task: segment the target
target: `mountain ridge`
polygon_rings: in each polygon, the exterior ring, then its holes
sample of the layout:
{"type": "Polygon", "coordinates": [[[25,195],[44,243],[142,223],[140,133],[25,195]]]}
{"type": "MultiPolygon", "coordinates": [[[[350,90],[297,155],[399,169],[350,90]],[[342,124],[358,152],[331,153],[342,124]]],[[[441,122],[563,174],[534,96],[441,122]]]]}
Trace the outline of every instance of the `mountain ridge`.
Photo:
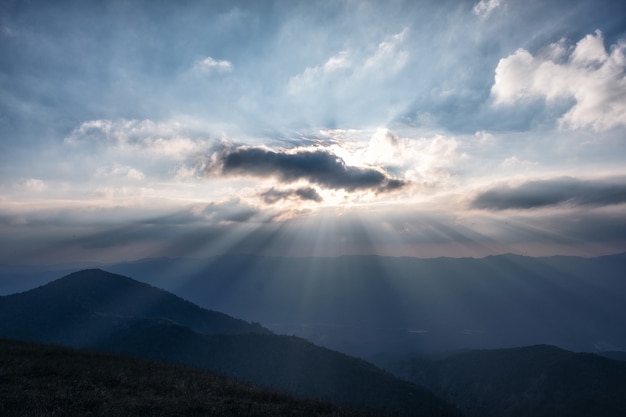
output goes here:
{"type": "MultiPolygon", "coordinates": [[[[626,317],[626,254],[621,253],[594,258],[570,257],[552,257],[534,258],[521,255],[498,255],[485,258],[438,258],[392,257],[361,255],[323,258],[294,258],[242,255],[219,256],[208,259],[164,258],[142,260],[109,265],[106,269],[127,276],[139,277],[145,282],[163,288],[207,309],[215,310],[249,321],[257,321],[276,333],[294,334],[330,348],[365,358],[371,358],[380,353],[393,352],[403,355],[412,351],[435,354],[459,349],[499,348],[546,343],[575,351],[626,350],[626,335],[622,330],[626,317]],[[327,323],[331,326],[310,326],[309,323],[327,323]]],[[[41,273],[16,275],[0,271],[0,292],[29,287],[29,283],[41,282],[41,273]]]]}
{"type": "Polygon", "coordinates": [[[396,375],[425,386],[455,404],[469,416],[498,417],[520,417],[527,416],[546,417],[562,415],[572,417],[609,417],[626,414],[626,398],[622,395],[626,390],[626,364],[586,352],[577,353],[544,344],[506,349],[483,349],[459,353],[437,360],[415,358],[388,364],[384,367],[396,375]]]}

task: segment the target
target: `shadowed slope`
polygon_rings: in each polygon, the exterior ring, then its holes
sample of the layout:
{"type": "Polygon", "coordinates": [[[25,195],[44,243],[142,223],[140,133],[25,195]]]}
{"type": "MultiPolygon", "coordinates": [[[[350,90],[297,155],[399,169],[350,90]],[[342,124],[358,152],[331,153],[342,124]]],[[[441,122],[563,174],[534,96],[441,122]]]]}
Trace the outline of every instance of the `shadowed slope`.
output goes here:
{"type": "Polygon", "coordinates": [[[454,403],[470,415],[483,416],[518,417],[527,416],[541,417],[562,416],[574,417],[626,415],[626,364],[588,353],[576,353],[545,345],[496,350],[477,350],[454,355],[442,360],[433,361],[421,359],[415,359],[402,363],[396,363],[388,368],[397,374],[431,389],[436,393],[454,403]]]}
{"type": "Polygon", "coordinates": [[[57,347],[4,340],[0,340],[0,414],[4,417],[39,417],[54,415],[87,415],[96,417],[135,416],[212,416],[235,417],[246,415],[279,417],[286,416],[352,417],[374,415],[341,409],[330,404],[308,400],[304,400],[258,388],[223,377],[184,367],[125,357],[57,347]]]}

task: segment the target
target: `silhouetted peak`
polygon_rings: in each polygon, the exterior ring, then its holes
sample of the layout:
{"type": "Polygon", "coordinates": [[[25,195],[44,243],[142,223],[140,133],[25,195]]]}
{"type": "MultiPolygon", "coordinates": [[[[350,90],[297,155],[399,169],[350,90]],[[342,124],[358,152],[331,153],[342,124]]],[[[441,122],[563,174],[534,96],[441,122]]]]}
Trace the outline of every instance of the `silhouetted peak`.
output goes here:
{"type": "Polygon", "coordinates": [[[50,284],[61,283],[72,283],[78,285],[92,286],[97,285],[143,285],[150,288],[148,284],[141,283],[131,278],[99,269],[84,269],[86,270],[77,271],[50,283],[50,284]]]}
{"type": "Polygon", "coordinates": [[[9,300],[13,299],[19,305],[35,307],[45,305],[51,309],[50,314],[60,311],[67,315],[69,311],[74,315],[92,315],[115,318],[133,318],[167,320],[174,322],[200,333],[270,333],[267,329],[221,313],[204,309],[171,293],[122,275],[112,273],[99,269],[87,269],[72,273],[45,285],[23,293],[8,297],[9,300]]]}
{"type": "Polygon", "coordinates": [[[61,296],[65,299],[69,298],[93,305],[100,303],[103,299],[112,300],[120,297],[129,301],[133,298],[143,298],[147,296],[154,298],[183,300],[170,293],[134,279],[99,269],[87,269],[72,273],[32,291],[36,293],[44,293],[51,297],[61,296]]]}

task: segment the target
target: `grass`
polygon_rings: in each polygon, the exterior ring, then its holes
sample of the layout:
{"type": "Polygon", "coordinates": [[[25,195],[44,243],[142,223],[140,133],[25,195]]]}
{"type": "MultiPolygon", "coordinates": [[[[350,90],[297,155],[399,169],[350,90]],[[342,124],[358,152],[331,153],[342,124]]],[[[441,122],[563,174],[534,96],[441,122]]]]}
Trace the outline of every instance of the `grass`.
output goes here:
{"type": "Polygon", "coordinates": [[[134,358],[52,346],[5,340],[0,340],[0,415],[4,417],[18,416],[22,417],[65,416],[81,415],[114,417],[119,416],[250,416],[316,416],[339,417],[374,416],[374,414],[344,409],[322,402],[301,399],[288,395],[259,388],[224,377],[180,366],[134,358]]]}

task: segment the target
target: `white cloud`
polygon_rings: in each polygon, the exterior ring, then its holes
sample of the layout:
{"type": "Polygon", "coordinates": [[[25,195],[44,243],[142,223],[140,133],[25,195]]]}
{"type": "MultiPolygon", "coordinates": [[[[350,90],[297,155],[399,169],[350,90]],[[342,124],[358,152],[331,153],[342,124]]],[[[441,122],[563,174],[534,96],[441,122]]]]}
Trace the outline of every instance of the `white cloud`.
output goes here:
{"type": "Polygon", "coordinates": [[[474,6],[473,10],[474,14],[478,16],[487,17],[497,8],[501,5],[501,0],[482,0],[474,6]]]}
{"type": "Polygon", "coordinates": [[[317,87],[324,82],[344,76],[344,81],[357,80],[371,72],[377,71],[392,75],[404,67],[408,59],[408,53],[399,47],[406,37],[408,27],[400,32],[394,34],[384,41],[380,42],[374,52],[368,55],[352,50],[346,49],[331,57],[323,64],[307,68],[301,73],[291,78],[288,83],[288,91],[292,94],[300,92],[305,89],[317,87]]]}
{"type": "Polygon", "coordinates": [[[175,175],[175,179],[183,181],[192,179],[196,178],[198,174],[198,170],[192,167],[186,166],[188,165],[183,165],[178,168],[175,175]]]}
{"type": "Polygon", "coordinates": [[[581,65],[585,65],[597,63],[600,64],[607,60],[608,56],[604,46],[604,40],[602,34],[599,30],[596,30],[595,36],[590,34],[585,36],[583,39],[578,42],[571,56],[571,61],[576,64],[581,65]]]}
{"type": "Polygon", "coordinates": [[[347,49],[331,57],[322,65],[311,67],[307,67],[304,72],[293,77],[289,80],[288,89],[289,93],[296,93],[303,89],[316,84],[331,74],[341,70],[350,68],[352,64],[349,58],[347,49]]]}
{"type": "Polygon", "coordinates": [[[105,120],[95,120],[84,122],[65,139],[66,144],[74,145],[91,143],[100,144],[121,150],[122,152],[141,151],[152,153],[177,159],[183,159],[190,155],[200,152],[208,146],[208,141],[203,139],[193,139],[188,136],[189,127],[178,122],[155,122],[151,120],[134,120],[122,119],[117,121],[105,120]]]}
{"type": "Polygon", "coordinates": [[[539,163],[528,160],[521,159],[516,156],[510,156],[512,157],[505,158],[500,165],[501,168],[508,169],[528,169],[534,167],[539,163]]]}
{"type": "Polygon", "coordinates": [[[348,52],[344,50],[337,55],[332,57],[324,64],[322,68],[324,73],[330,73],[341,69],[348,68],[352,65],[348,57],[348,52]]]}
{"type": "Polygon", "coordinates": [[[118,205],[126,205],[131,206],[137,204],[143,204],[145,199],[149,195],[157,194],[154,189],[142,187],[132,187],[124,186],[118,187],[106,185],[95,188],[90,194],[89,198],[93,203],[95,198],[99,205],[105,205],[109,204],[118,205]]]}
{"type": "Polygon", "coordinates": [[[524,49],[519,49],[513,54],[500,60],[495,73],[495,81],[491,91],[495,105],[508,105],[521,101],[543,98],[549,105],[558,100],[574,100],[575,104],[558,120],[561,128],[572,129],[590,128],[597,131],[603,131],[619,126],[626,126],[626,45],[623,41],[611,46],[609,53],[605,48],[601,31],[597,30],[594,35],[588,35],[577,43],[573,48],[566,48],[563,41],[551,45],[544,51],[534,56],[524,49]]]}
{"type": "Polygon", "coordinates": [[[27,191],[32,192],[40,192],[46,189],[46,185],[45,182],[40,179],[32,178],[30,178],[24,182],[24,187],[27,191]]]}
{"type": "Polygon", "coordinates": [[[454,176],[452,170],[465,155],[459,150],[460,144],[456,138],[442,135],[435,135],[431,137],[403,137],[386,128],[379,128],[371,134],[368,142],[363,142],[364,131],[353,130],[324,131],[322,133],[336,140],[340,138],[340,142],[332,147],[334,153],[350,164],[359,166],[374,166],[383,167],[393,173],[400,178],[428,186],[439,185],[450,180],[454,176]]]}
{"type": "Polygon", "coordinates": [[[95,176],[100,178],[107,177],[118,177],[125,178],[137,181],[143,180],[145,176],[142,172],[132,167],[118,164],[116,163],[109,167],[103,167],[96,169],[95,176]]]}
{"type": "Polygon", "coordinates": [[[387,40],[380,43],[375,53],[366,60],[363,68],[368,69],[382,67],[396,71],[404,67],[408,57],[408,52],[399,49],[399,45],[404,41],[409,28],[406,28],[400,32],[393,35],[387,40]]]}
{"type": "Polygon", "coordinates": [[[229,61],[225,60],[217,60],[209,56],[201,60],[197,61],[194,65],[194,69],[200,72],[205,74],[210,72],[215,71],[222,73],[227,72],[231,72],[235,66],[229,61]]]}

